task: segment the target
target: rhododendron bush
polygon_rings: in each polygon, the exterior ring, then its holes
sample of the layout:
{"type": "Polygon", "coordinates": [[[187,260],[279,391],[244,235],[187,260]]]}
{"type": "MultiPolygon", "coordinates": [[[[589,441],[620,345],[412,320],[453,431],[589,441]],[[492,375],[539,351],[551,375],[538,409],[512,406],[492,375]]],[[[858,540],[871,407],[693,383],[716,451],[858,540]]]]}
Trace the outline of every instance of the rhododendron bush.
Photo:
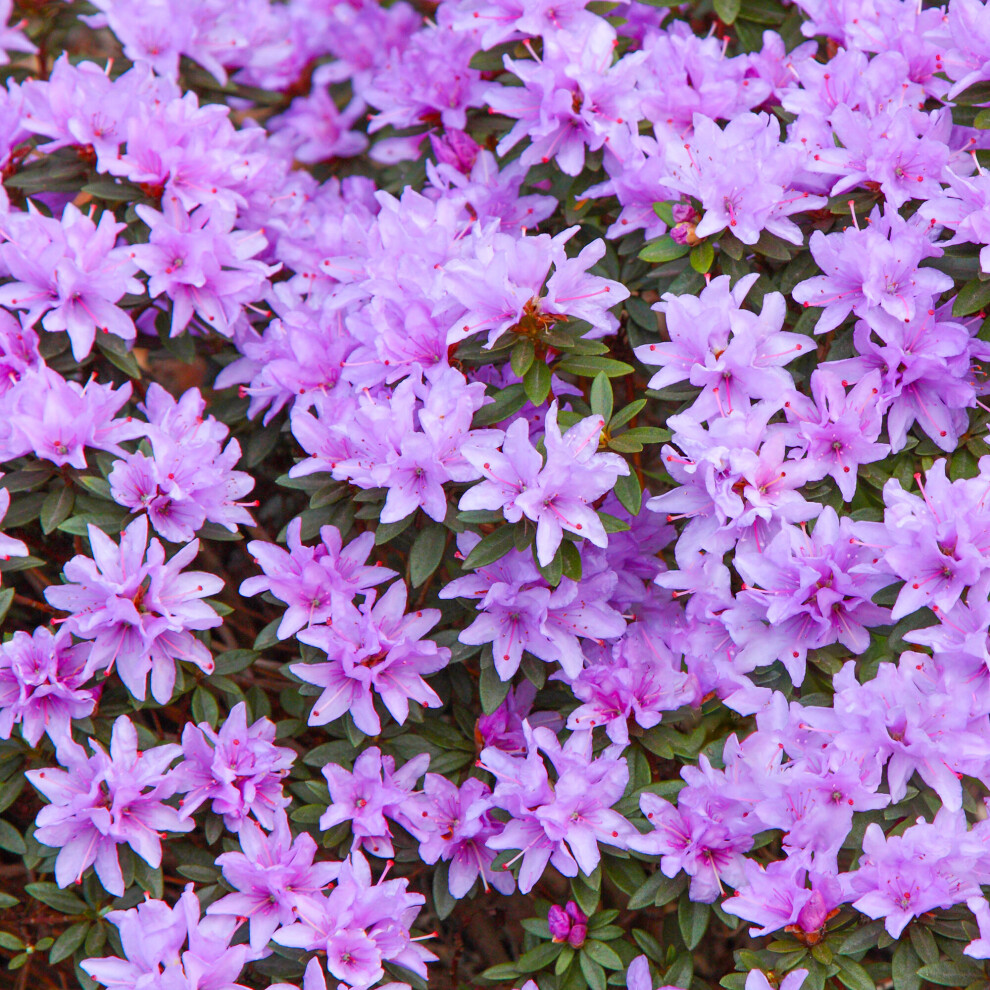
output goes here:
{"type": "Polygon", "coordinates": [[[424,990],[428,988],[850,990],[986,987],[990,972],[990,452],[990,10],[977,0],[633,0],[0,0],[0,867],[0,987],[96,990],[424,990]]]}

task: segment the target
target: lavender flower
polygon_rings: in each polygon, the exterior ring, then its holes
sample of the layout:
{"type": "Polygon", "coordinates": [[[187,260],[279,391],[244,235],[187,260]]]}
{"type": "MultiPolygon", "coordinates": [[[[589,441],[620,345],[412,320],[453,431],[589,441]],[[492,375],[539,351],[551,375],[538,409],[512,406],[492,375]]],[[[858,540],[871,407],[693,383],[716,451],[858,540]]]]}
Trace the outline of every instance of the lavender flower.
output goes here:
{"type": "Polygon", "coordinates": [[[60,888],[79,881],[92,864],[100,881],[108,892],[121,897],[125,890],[116,848],[118,844],[127,844],[154,869],[161,864],[160,832],[189,832],[194,825],[182,819],[176,809],[161,803],[177,790],[177,780],[167,769],[181,749],[172,743],[139,753],[136,729],[125,715],[115,720],[109,753],[95,740],[89,739],[92,755],[87,757],[83,748],[67,737],[61,738],[57,754],[61,767],[27,771],[27,779],[51,802],[37,814],[35,835],[40,842],[60,849],[55,866],[56,880],[60,888]]]}
{"type": "Polygon", "coordinates": [[[131,523],[122,535],[119,546],[93,524],[87,528],[94,558],[77,555],[64,566],[66,584],[47,588],[45,594],[50,604],[72,613],[64,620],[72,633],[94,643],[89,661],[91,669],[109,672],[116,666],[122,681],[135,698],[144,700],[150,672],[152,696],[161,704],[169,702],[175,684],[175,662],[186,659],[209,673],[214,669],[210,652],[190,631],[220,626],[220,616],[202,599],[221,590],[223,580],[204,572],[183,572],[183,568],[196,557],[200,543],[194,541],[166,562],[163,548],[156,538],[148,542],[148,520],[144,516],[131,523]]]}

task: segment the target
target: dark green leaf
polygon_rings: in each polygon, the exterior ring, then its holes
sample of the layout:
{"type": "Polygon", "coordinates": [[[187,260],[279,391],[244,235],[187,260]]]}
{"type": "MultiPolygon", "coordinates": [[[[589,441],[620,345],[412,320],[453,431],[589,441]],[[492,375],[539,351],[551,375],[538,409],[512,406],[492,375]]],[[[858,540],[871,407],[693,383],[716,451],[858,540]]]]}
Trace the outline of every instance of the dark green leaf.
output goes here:
{"type": "Polygon", "coordinates": [[[714,4],[714,8],[717,15],[722,22],[728,25],[732,25],[735,21],[739,14],[741,5],[741,0],[715,0],[714,4]]]}
{"type": "Polygon", "coordinates": [[[933,935],[927,927],[919,924],[911,924],[908,928],[908,934],[914,951],[925,964],[932,965],[939,961],[940,951],[933,935]]]}
{"type": "Polygon", "coordinates": [[[605,372],[599,372],[592,383],[590,391],[590,406],[593,413],[601,416],[607,424],[610,420],[613,413],[613,393],[612,386],[605,372]]]}
{"type": "Polygon", "coordinates": [[[668,234],[650,241],[646,245],[638,254],[639,259],[650,263],[663,264],[687,255],[691,249],[689,245],[676,242],[668,234]]]}
{"type": "Polygon", "coordinates": [[[580,581],[582,574],[582,562],[580,552],[576,544],[568,540],[564,540],[560,547],[562,575],[574,581],[580,581]]]}
{"type": "Polygon", "coordinates": [[[625,968],[619,955],[610,947],[604,943],[595,939],[589,939],[582,948],[582,952],[587,954],[596,962],[606,969],[620,970],[625,968]]]}
{"type": "Polygon", "coordinates": [[[639,513],[642,503],[642,491],[636,471],[630,470],[629,474],[618,478],[614,489],[617,498],[624,508],[633,516],[639,513]]]}
{"type": "Polygon", "coordinates": [[[544,943],[525,953],[516,961],[515,968],[521,973],[526,974],[536,972],[545,968],[558,957],[562,948],[562,943],[544,943]]]}
{"type": "Polygon", "coordinates": [[[434,908],[439,919],[444,920],[451,914],[456,906],[456,901],[449,892],[448,872],[450,864],[443,862],[437,864],[433,872],[432,888],[434,908]]]}
{"type": "Polygon", "coordinates": [[[585,978],[589,990],[606,990],[607,984],[607,978],[606,973],[603,967],[589,956],[582,952],[579,956],[581,971],[585,978]]]}
{"type": "Polygon", "coordinates": [[[518,378],[522,379],[533,363],[535,355],[535,348],[532,340],[527,337],[523,337],[513,346],[510,358],[510,363],[512,371],[518,378]]]}
{"type": "Polygon", "coordinates": [[[59,888],[56,884],[49,882],[36,882],[25,885],[24,891],[30,896],[63,914],[71,915],[84,914],[89,910],[85,902],[75,895],[59,888]]]}
{"type": "Polygon", "coordinates": [[[493,532],[484,536],[469,554],[462,564],[463,570],[474,570],[488,565],[495,562],[513,549],[516,533],[516,527],[506,524],[501,524],[493,532]]]}
{"type": "Polygon", "coordinates": [[[58,528],[60,524],[66,520],[71,513],[75,499],[75,494],[71,486],[65,485],[52,490],[45,499],[41,507],[40,520],[43,533],[48,535],[58,528]]]}
{"type": "Polygon", "coordinates": [[[19,856],[26,855],[27,849],[24,840],[19,831],[9,822],[0,818],[0,848],[19,856]]]}
{"type": "Polygon", "coordinates": [[[606,512],[598,511],[598,515],[602,523],[606,533],[622,532],[631,529],[630,524],[606,512]]]}
{"type": "Polygon", "coordinates": [[[965,284],[961,289],[953,304],[952,315],[956,317],[964,317],[983,310],[990,301],[990,279],[984,281],[979,278],[974,278],[965,284]]]}
{"type": "Polygon", "coordinates": [[[83,943],[89,931],[90,922],[82,921],[71,926],[58,937],[52,946],[49,958],[50,964],[54,965],[71,956],[83,943]]]}
{"type": "Polygon", "coordinates": [[[556,370],[584,377],[595,377],[603,372],[608,378],[619,377],[633,373],[635,369],[627,363],[609,358],[591,355],[569,355],[562,359],[556,370]]]}
{"type": "Polygon", "coordinates": [[[920,959],[913,949],[909,941],[903,939],[898,941],[893,954],[891,972],[895,990],[920,990],[922,980],[918,973],[922,964],[920,959]]]}
{"type": "Polygon", "coordinates": [[[678,923],[682,937],[687,948],[693,950],[699,943],[707,928],[710,914],[709,904],[699,902],[692,902],[686,894],[681,897],[678,906],[678,923]]]}
{"type": "Polygon", "coordinates": [[[410,582],[413,587],[418,587],[432,575],[440,563],[446,544],[448,531],[442,524],[430,523],[418,532],[409,553],[409,562],[410,582]]]}
{"type": "Polygon", "coordinates": [[[494,666],[488,666],[482,670],[479,679],[479,698],[484,714],[491,714],[505,699],[511,685],[510,681],[501,681],[494,666]]]}
{"type": "Polygon", "coordinates": [[[522,383],[514,383],[495,393],[494,401],[483,406],[475,415],[473,422],[474,426],[479,427],[489,426],[514,415],[528,401],[522,383]]]}
{"type": "Polygon", "coordinates": [[[834,961],[839,966],[838,979],[851,990],[875,990],[875,983],[863,967],[852,959],[845,956],[837,956],[834,961]]]}
{"type": "Polygon", "coordinates": [[[514,963],[503,963],[487,968],[481,975],[483,978],[492,982],[500,983],[505,982],[514,982],[520,974],[519,973],[514,963]]]}
{"type": "Polygon", "coordinates": [[[214,674],[227,675],[247,669],[260,654],[253,650],[231,650],[216,655],[214,663],[214,674]]]}
{"type": "Polygon", "coordinates": [[[534,406],[540,406],[546,401],[551,385],[551,371],[549,367],[543,360],[534,361],[524,376],[523,385],[526,395],[534,406]]]}
{"type": "Polygon", "coordinates": [[[412,522],[415,517],[415,511],[404,518],[395,522],[384,523],[380,523],[375,532],[375,545],[380,546],[385,544],[406,530],[412,522]]]}
{"type": "Polygon", "coordinates": [[[974,964],[966,964],[962,960],[952,961],[945,959],[933,964],[922,966],[918,974],[922,979],[939,985],[951,987],[965,987],[984,976],[982,968],[974,964]]]}
{"type": "MultiPolygon", "coordinates": [[[[714,249],[712,245],[709,241],[705,241],[693,247],[690,253],[690,265],[697,273],[704,274],[710,270],[714,260],[714,249]]],[[[738,5],[738,0],[733,1],[738,5]]]]}

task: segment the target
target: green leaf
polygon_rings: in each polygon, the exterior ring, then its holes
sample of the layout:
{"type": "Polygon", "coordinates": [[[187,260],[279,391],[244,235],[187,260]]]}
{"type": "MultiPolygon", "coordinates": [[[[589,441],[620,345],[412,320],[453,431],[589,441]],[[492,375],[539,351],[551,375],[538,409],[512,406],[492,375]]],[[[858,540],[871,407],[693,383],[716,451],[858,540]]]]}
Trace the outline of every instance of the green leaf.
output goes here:
{"type": "Polygon", "coordinates": [[[852,955],[856,953],[875,946],[879,936],[884,927],[884,920],[880,919],[852,929],[842,942],[838,951],[844,955],[852,955]]]}
{"type": "Polygon", "coordinates": [[[54,965],[71,956],[83,943],[89,931],[90,921],[82,921],[71,926],[58,937],[52,946],[49,957],[49,964],[54,965]]]}
{"type": "Polygon", "coordinates": [[[442,862],[437,865],[433,872],[432,889],[434,908],[439,919],[444,920],[451,914],[456,906],[456,899],[451,896],[449,889],[449,863],[442,862]]]}
{"type": "Polygon", "coordinates": [[[415,511],[404,518],[395,522],[384,523],[380,523],[375,532],[375,545],[380,547],[405,531],[412,522],[415,517],[415,511]]]}
{"type": "Polygon", "coordinates": [[[0,931],[0,948],[16,952],[23,950],[25,946],[22,940],[16,936],[8,932],[0,931]]]}
{"type": "Polygon", "coordinates": [[[510,357],[510,365],[513,372],[520,380],[524,377],[533,363],[535,356],[535,348],[532,340],[527,337],[523,337],[514,345],[510,357]]]}
{"type": "Polygon", "coordinates": [[[614,414],[608,424],[608,428],[611,434],[619,429],[635,417],[646,406],[647,399],[637,399],[627,405],[618,412],[614,414]]]}
{"type": "Polygon", "coordinates": [[[514,963],[503,963],[488,968],[482,972],[481,976],[485,979],[495,983],[514,982],[520,974],[519,973],[514,963]]]}
{"type": "Polygon", "coordinates": [[[683,895],[680,900],[678,906],[678,922],[680,931],[685,944],[688,949],[693,950],[699,943],[707,928],[710,914],[710,909],[708,904],[700,902],[693,902],[689,900],[688,895],[683,895]]]}
{"type": "Polygon", "coordinates": [[[508,524],[501,524],[493,532],[484,536],[469,554],[462,564],[463,570],[474,570],[488,565],[498,560],[513,549],[516,535],[516,527],[508,524]]]}
{"type": "Polygon", "coordinates": [[[624,362],[604,357],[577,355],[572,355],[562,359],[557,370],[583,377],[595,377],[602,372],[610,378],[624,376],[633,373],[635,369],[630,365],[624,362]]]}
{"type": "Polygon", "coordinates": [[[4,620],[14,599],[15,593],[13,588],[0,589],[0,624],[4,620]]]}
{"type": "Polygon", "coordinates": [[[65,485],[54,489],[47,495],[41,507],[40,520],[43,533],[47,535],[53,532],[71,514],[75,499],[74,491],[70,486],[65,485]]]}
{"type": "Polygon", "coordinates": [[[526,403],[527,399],[522,383],[514,383],[494,393],[494,401],[483,406],[474,416],[473,425],[477,427],[484,427],[501,421],[512,416],[526,403]]]}
{"type": "Polygon", "coordinates": [[[974,119],[973,126],[977,129],[990,129],[990,109],[983,109],[977,113],[974,119]]]}
{"type": "Polygon", "coordinates": [[[260,654],[253,650],[230,650],[216,655],[214,663],[214,674],[227,675],[240,672],[248,668],[260,654]]]}
{"type": "Polygon", "coordinates": [[[894,950],[892,961],[891,973],[895,990],[920,990],[922,980],[918,973],[922,963],[908,940],[899,940],[894,950]]]}
{"type": "Polygon", "coordinates": [[[541,406],[548,397],[551,385],[551,371],[549,367],[543,360],[533,362],[523,378],[523,385],[526,395],[534,406],[541,406]]]}
{"type": "Polygon", "coordinates": [[[960,291],[953,304],[952,315],[956,317],[964,317],[982,311],[990,301],[990,280],[983,280],[975,278],[965,284],[960,291]]]}
{"type": "Polygon", "coordinates": [[[104,478],[84,475],[73,478],[74,483],[86,489],[92,493],[100,497],[109,500],[113,500],[109,483],[104,478]]]}
{"type": "Polygon", "coordinates": [[[621,505],[633,516],[638,515],[642,504],[642,491],[637,473],[632,469],[627,476],[621,476],[617,479],[614,491],[621,505]]]}
{"type": "MultiPolygon", "coordinates": [[[[714,249],[711,243],[707,241],[703,242],[693,247],[690,253],[690,263],[692,268],[700,274],[705,274],[710,270],[714,260],[714,249]]],[[[734,0],[737,4],[739,0],[734,0]]]]}
{"type": "Polygon", "coordinates": [[[565,944],[557,958],[554,967],[555,975],[560,976],[568,969],[574,960],[575,950],[569,944],[565,944]]]}
{"type": "Polygon", "coordinates": [[[122,339],[111,334],[98,332],[95,342],[98,348],[111,363],[131,378],[138,379],[142,378],[142,373],[135,357],[122,339]]]}
{"type": "Polygon", "coordinates": [[[675,959],[673,963],[667,970],[663,977],[664,981],[669,985],[687,989],[690,985],[693,974],[693,960],[690,952],[682,952],[675,959]]]}
{"type": "Polygon", "coordinates": [[[563,947],[562,943],[550,943],[544,943],[525,953],[516,961],[515,966],[520,973],[526,974],[536,972],[545,968],[558,957],[563,947]]]}
{"type": "Polygon", "coordinates": [[[504,701],[512,681],[501,681],[494,665],[482,669],[479,679],[479,698],[484,714],[491,714],[504,701]]]}
{"type": "Polygon", "coordinates": [[[605,970],[600,964],[596,962],[588,955],[582,952],[579,956],[581,971],[585,978],[589,990],[606,990],[607,984],[607,978],[605,970]]]}
{"type": "Polygon", "coordinates": [[[860,964],[845,956],[837,956],[834,961],[839,966],[838,979],[851,990],[875,990],[875,983],[864,968],[860,964]]]}
{"type": "Polygon", "coordinates": [[[653,208],[656,215],[661,219],[670,227],[674,226],[675,222],[672,208],[675,203],[670,201],[653,202],[653,208]]]}
{"type": "Polygon", "coordinates": [[[722,22],[727,25],[732,25],[735,21],[739,14],[741,6],[741,0],[714,0],[714,8],[717,15],[722,22]]]}
{"type": "Polygon", "coordinates": [[[908,933],[913,949],[924,964],[931,965],[937,963],[940,957],[940,952],[932,932],[925,926],[918,924],[911,924],[908,928],[908,933]]]}
{"type": "Polygon", "coordinates": [[[24,840],[19,831],[9,822],[0,818],[0,848],[19,856],[26,855],[27,849],[24,840]]]}
{"type": "Polygon", "coordinates": [[[606,969],[621,970],[625,968],[621,958],[611,947],[602,942],[595,939],[588,939],[581,950],[606,969]]]}
{"type": "Polygon", "coordinates": [[[607,375],[603,372],[599,372],[592,383],[590,391],[590,405],[592,412],[602,417],[607,424],[610,420],[613,413],[613,390],[607,375]]]}
{"type": "Polygon", "coordinates": [[[420,530],[415,539],[409,553],[409,564],[410,582],[413,587],[419,587],[431,576],[440,564],[447,541],[447,530],[442,524],[432,523],[420,530]]]}
{"type": "Polygon", "coordinates": [[[219,706],[213,694],[198,684],[193,693],[191,707],[193,719],[196,723],[207,722],[211,727],[215,727],[219,719],[219,706]]]}
{"type": "Polygon", "coordinates": [[[643,444],[652,444],[669,442],[671,438],[671,431],[655,427],[643,426],[645,427],[635,427],[622,433],[623,438],[631,439],[643,444]]]}
{"type": "Polygon", "coordinates": [[[557,587],[563,575],[563,555],[562,548],[559,546],[551,560],[547,565],[542,565],[538,559],[536,546],[534,542],[533,549],[533,559],[540,573],[551,587],[557,587]]]}
{"type": "Polygon", "coordinates": [[[49,882],[34,882],[26,885],[24,889],[27,894],[57,911],[63,914],[70,915],[85,914],[89,909],[85,902],[75,895],[59,888],[56,884],[49,882]]]}
{"type": "Polygon", "coordinates": [[[628,531],[631,527],[630,524],[621,519],[603,511],[598,511],[598,515],[602,523],[606,533],[611,533],[628,531]]]}
{"type": "Polygon", "coordinates": [[[560,549],[562,569],[562,574],[571,580],[576,581],[580,581],[582,576],[582,561],[580,552],[576,544],[568,540],[564,540],[561,544],[560,549]]]}
{"type": "Polygon", "coordinates": [[[958,961],[941,960],[933,964],[922,966],[917,974],[924,980],[943,986],[956,987],[965,987],[984,976],[983,969],[975,964],[968,964],[958,961]]]}
{"type": "Polygon", "coordinates": [[[0,892],[0,910],[2,910],[15,906],[19,903],[18,899],[9,894],[0,892]]]}
{"type": "Polygon", "coordinates": [[[688,254],[691,249],[689,245],[676,242],[668,234],[648,242],[638,254],[639,259],[647,262],[659,264],[670,262],[688,254]]]}

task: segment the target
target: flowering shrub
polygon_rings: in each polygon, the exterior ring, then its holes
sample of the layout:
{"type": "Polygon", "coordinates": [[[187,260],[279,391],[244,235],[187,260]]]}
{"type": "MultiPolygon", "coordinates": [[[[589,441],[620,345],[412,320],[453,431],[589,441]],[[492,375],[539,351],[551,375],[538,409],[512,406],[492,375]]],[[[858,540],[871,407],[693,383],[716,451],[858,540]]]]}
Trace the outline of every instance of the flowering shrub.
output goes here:
{"type": "Polygon", "coordinates": [[[429,988],[855,990],[985,987],[990,972],[990,405],[990,8],[976,0],[691,0],[395,0],[0,0],[0,573],[0,938],[5,986],[123,990],[424,990],[429,988]]]}

